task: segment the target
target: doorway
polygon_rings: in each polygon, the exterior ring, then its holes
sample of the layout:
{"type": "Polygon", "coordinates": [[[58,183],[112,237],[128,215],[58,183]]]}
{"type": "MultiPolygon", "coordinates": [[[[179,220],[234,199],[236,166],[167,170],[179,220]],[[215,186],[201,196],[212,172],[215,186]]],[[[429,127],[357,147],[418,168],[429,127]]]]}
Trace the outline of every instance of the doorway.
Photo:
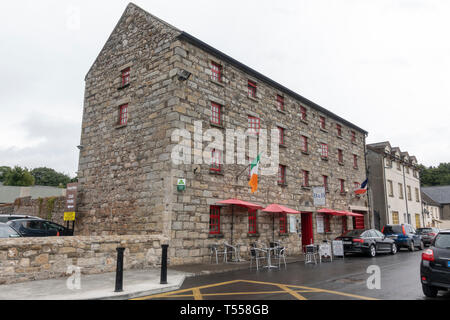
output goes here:
{"type": "Polygon", "coordinates": [[[314,243],[313,234],[313,229],[312,212],[302,212],[301,215],[301,225],[302,231],[301,229],[302,235],[302,247],[314,243]]]}

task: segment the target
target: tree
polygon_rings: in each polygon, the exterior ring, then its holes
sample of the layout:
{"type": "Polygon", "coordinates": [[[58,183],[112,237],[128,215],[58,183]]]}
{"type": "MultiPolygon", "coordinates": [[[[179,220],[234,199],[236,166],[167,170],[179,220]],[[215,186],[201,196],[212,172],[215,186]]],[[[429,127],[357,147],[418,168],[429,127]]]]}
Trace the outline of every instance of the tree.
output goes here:
{"type": "Polygon", "coordinates": [[[69,176],[62,173],[57,172],[53,169],[43,167],[39,168],[36,168],[31,171],[31,174],[34,176],[36,185],[44,186],[65,187],[67,186],[67,183],[70,183],[71,179],[69,176]]]}
{"type": "Polygon", "coordinates": [[[5,186],[30,186],[34,185],[35,181],[34,177],[32,175],[28,170],[27,168],[22,168],[18,166],[15,166],[14,168],[6,172],[5,176],[4,177],[4,181],[3,181],[5,186]]]}
{"type": "Polygon", "coordinates": [[[433,186],[446,185],[450,185],[450,163],[442,163],[436,167],[432,167],[432,166],[428,168],[422,165],[419,166],[420,169],[421,183],[422,186],[433,186]]]}
{"type": "Polygon", "coordinates": [[[11,168],[7,166],[0,166],[0,182],[3,182],[7,173],[11,171],[11,168]]]}

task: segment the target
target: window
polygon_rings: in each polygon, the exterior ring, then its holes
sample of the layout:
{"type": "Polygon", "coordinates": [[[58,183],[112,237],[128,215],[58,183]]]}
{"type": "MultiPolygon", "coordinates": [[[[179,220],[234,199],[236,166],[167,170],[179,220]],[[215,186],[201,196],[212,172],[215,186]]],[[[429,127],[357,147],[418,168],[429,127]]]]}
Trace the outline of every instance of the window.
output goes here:
{"type": "Polygon", "coordinates": [[[257,215],[257,211],[255,210],[250,210],[249,208],[249,233],[252,234],[256,234],[257,232],[257,221],[256,219],[257,215]]]}
{"type": "Polygon", "coordinates": [[[260,126],[260,119],[255,117],[249,116],[248,119],[250,133],[258,135],[259,134],[260,126]]]}
{"type": "Polygon", "coordinates": [[[392,166],[392,162],[390,158],[387,158],[385,159],[386,163],[386,167],[391,168],[392,166]]]}
{"type": "Polygon", "coordinates": [[[257,83],[256,85],[256,83],[249,80],[248,83],[248,95],[251,97],[256,98],[257,83]]]}
{"type": "Polygon", "coordinates": [[[280,145],[284,145],[284,128],[280,127],[278,127],[279,133],[279,143],[280,145]]]}
{"type": "Polygon", "coordinates": [[[353,155],[353,166],[356,170],[358,167],[358,159],[357,155],[353,155]]]}
{"type": "Polygon", "coordinates": [[[210,169],[211,171],[220,172],[222,169],[221,155],[221,151],[219,150],[213,149],[211,155],[211,165],[210,169]]]}
{"type": "Polygon", "coordinates": [[[409,168],[408,166],[404,167],[406,168],[406,173],[409,174],[410,173],[409,168]]]}
{"type": "Polygon", "coordinates": [[[403,199],[403,187],[401,183],[398,183],[399,194],[399,198],[402,199],[403,199]]]}
{"type": "Polygon", "coordinates": [[[119,117],[118,124],[121,125],[126,125],[128,121],[128,104],[124,104],[119,107],[119,117]]]}
{"type": "Polygon", "coordinates": [[[326,129],[326,121],[325,117],[321,116],[320,117],[320,121],[319,119],[320,123],[320,128],[324,130],[326,129]]]}
{"type": "Polygon", "coordinates": [[[337,135],[338,137],[342,137],[342,126],[338,124],[336,126],[337,131],[337,135]]]}
{"type": "Polygon", "coordinates": [[[307,153],[308,151],[308,138],[305,136],[301,136],[301,150],[302,152],[307,153]]]}
{"type": "Polygon", "coordinates": [[[325,192],[328,192],[329,191],[328,182],[328,176],[324,176],[326,175],[322,176],[323,178],[323,185],[325,189],[325,192]]]}
{"type": "Polygon", "coordinates": [[[278,184],[282,184],[282,185],[286,184],[286,167],[282,165],[279,165],[278,176],[278,184]]]}
{"type": "Polygon", "coordinates": [[[284,111],[284,97],[279,95],[277,95],[277,108],[282,111],[284,111]]]}
{"type": "Polygon", "coordinates": [[[210,209],[210,226],[209,233],[212,234],[220,234],[220,207],[216,206],[211,206],[210,209]]]}
{"type": "Polygon", "coordinates": [[[413,176],[416,178],[418,178],[418,175],[416,170],[413,170],[413,176]]]}
{"type": "Polygon", "coordinates": [[[393,182],[391,180],[387,180],[388,186],[388,194],[390,197],[394,197],[393,190],[393,182]]]}
{"type": "Polygon", "coordinates": [[[211,103],[211,123],[219,125],[223,124],[222,123],[222,106],[216,103],[212,102],[211,103]]]}
{"type": "Polygon", "coordinates": [[[345,180],[343,179],[339,179],[340,183],[340,191],[341,193],[345,193],[345,180]]]}
{"type": "Polygon", "coordinates": [[[127,68],[122,71],[122,86],[124,86],[130,83],[130,68],[127,68]]]}
{"type": "Polygon", "coordinates": [[[411,188],[410,186],[407,186],[407,196],[409,201],[412,201],[412,197],[411,188]]]}
{"type": "Polygon", "coordinates": [[[287,214],[285,213],[280,213],[280,233],[284,234],[287,233],[287,214]]]}
{"type": "Polygon", "coordinates": [[[338,149],[338,162],[341,164],[343,164],[344,160],[343,159],[343,151],[340,149],[338,149]]]}
{"type": "Polygon", "coordinates": [[[222,66],[216,63],[212,62],[211,65],[211,70],[212,72],[211,79],[218,82],[222,82],[222,66]]]}
{"type": "Polygon", "coordinates": [[[305,107],[301,106],[300,109],[301,116],[301,120],[306,121],[307,121],[307,111],[305,107]]]}
{"type": "Polygon", "coordinates": [[[355,131],[351,131],[351,141],[352,143],[356,143],[356,135],[355,131]]]}
{"type": "Polygon", "coordinates": [[[328,145],[324,143],[322,143],[321,146],[321,157],[327,159],[328,157],[328,145]]]}
{"type": "Polygon", "coordinates": [[[399,213],[395,211],[393,212],[392,213],[392,222],[393,224],[397,224],[401,223],[399,221],[399,213]]]}
{"type": "Polygon", "coordinates": [[[421,227],[420,216],[419,214],[415,214],[415,216],[416,228],[420,228],[421,227]]]}
{"type": "Polygon", "coordinates": [[[327,232],[331,232],[330,216],[326,214],[325,216],[324,214],[324,231],[327,232]]]}
{"type": "Polygon", "coordinates": [[[309,171],[303,170],[302,169],[303,182],[302,187],[309,187],[309,171]]]}
{"type": "Polygon", "coordinates": [[[397,170],[401,171],[401,165],[400,161],[397,161],[397,170]]]}
{"type": "Polygon", "coordinates": [[[417,188],[415,188],[415,192],[416,202],[420,202],[419,197],[419,189],[417,188]]]}

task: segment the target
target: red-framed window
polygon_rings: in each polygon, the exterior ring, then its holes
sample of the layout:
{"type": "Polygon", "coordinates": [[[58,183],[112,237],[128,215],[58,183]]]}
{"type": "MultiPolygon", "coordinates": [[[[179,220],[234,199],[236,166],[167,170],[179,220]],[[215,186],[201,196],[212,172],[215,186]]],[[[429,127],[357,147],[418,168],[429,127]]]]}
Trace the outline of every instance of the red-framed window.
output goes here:
{"type": "Polygon", "coordinates": [[[304,136],[301,136],[301,151],[306,152],[307,154],[308,150],[308,137],[304,136]]]}
{"type": "Polygon", "coordinates": [[[306,121],[307,119],[307,111],[305,107],[301,106],[300,105],[301,120],[306,121]]]}
{"type": "Polygon", "coordinates": [[[336,125],[337,135],[337,136],[341,137],[342,135],[342,126],[338,124],[336,125]]]}
{"type": "Polygon", "coordinates": [[[342,216],[342,234],[345,234],[348,230],[348,223],[347,223],[348,221],[347,216],[342,216]]]}
{"type": "Polygon", "coordinates": [[[339,179],[340,183],[340,191],[341,193],[345,193],[345,180],[343,179],[339,179]]]}
{"type": "Polygon", "coordinates": [[[214,62],[211,62],[211,70],[212,72],[211,79],[218,82],[222,82],[222,66],[214,62]]]}
{"type": "Polygon", "coordinates": [[[126,125],[128,121],[128,104],[124,104],[119,107],[119,115],[118,124],[121,125],[126,125]]]}
{"type": "Polygon", "coordinates": [[[338,161],[339,163],[343,163],[344,162],[343,159],[343,151],[340,149],[338,149],[338,161]]]}
{"type": "Polygon", "coordinates": [[[309,187],[309,171],[303,170],[302,169],[303,182],[302,186],[305,187],[309,187]]]}
{"type": "Polygon", "coordinates": [[[222,106],[216,103],[212,102],[211,103],[211,122],[215,124],[220,125],[222,124],[222,106]]]}
{"type": "Polygon", "coordinates": [[[331,228],[330,217],[328,214],[325,214],[324,217],[324,231],[327,232],[331,232],[331,228]]]}
{"type": "Polygon", "coordinates": [[[321,146],[321,157],[324,158],[328,158],[328,145],[324,143],[322,143],[321,146]]]}
{"type": "Polygon", "coordinates": [[[277,106],[279,110],[284,111],[284,97],[280,95],[277,95],[277,106]]]}
{"type": "Polygon", "coordinates": [[[125,68],[127,69],[122,70],[122,86],[126,85],[130,83],[130,71],[131,69],[129,68],[125,68]]]}
{"type": "Polygon", "coordinates": [[[212,234],[220,234],[220,214],[221,208],[217,206],[211,206],[210,209],[210,221],[209,225],[210,225],[209,229],[209,233],[212,234]]]}
{"type": "Polygon", "coordinates": [[[260,119],[256,117],[249,116],[248,119],[248,127],[251,133],[256,134],[258,135],[260,131],[260,119]]]}
{"type": "Polygon", "coordinates": [[[356,170],[358,167],[358,159],[357,155],[354,154],[353,157],[353,166],[356,170]]]}
{"type": "Polygon", "coordinates": [[[282,165],[279,165],[278,176],[278,184],[286,184],[286,166],[282,165]]]}
{"type": "Polygon", "coordinates": [[[211,165],[210,170],[220,172],[222,169],[222,155],[220,150],[213,149],[211,153],[211,165]]]}
{"type": "Polygon", "coordinates": [[[250,208],[248,212],[249,222],[249,233],[252,234],[256,234],[257,232],[257,211],[255,210],[250,210],[250,208]]]}
{"type": "Polygon", "coordinates": [[[319,124],[321,129],[326,129],[326,121],[325,117],[321,116],[320,116],[319,120],[319,124]]]}
{"type": "Polygon", "coordinates": [[[280,127],[278,127],[279,133],[279,143],[280,145],[284,145],[284,128],[280,127]]]}
{"type": "Polygon", "coordinates": [[[351,141],[352,143],[356,143],[356,135],[355,131],[351,131],[351,141]]]}
{"type": "Polygon", "coordinates": [[[323,185],[325,189],[325,192],[328,192],[329,191],[328,182],[328,176],[323,175],[322,177],[323,179],[323,185]]]}
{"type": "Polygon", "coordinates": [[[285,213],[280,213],[280,218],[279,223],[280,229],[280,233],[284,234],[287,233],[287,214],[285,213]]]}
{"type": "Polygon", "coordinates": [[[248,95],[251,97],[256,98],[257,84],[254,82],[249,80],[248,83],[248,95]]]}

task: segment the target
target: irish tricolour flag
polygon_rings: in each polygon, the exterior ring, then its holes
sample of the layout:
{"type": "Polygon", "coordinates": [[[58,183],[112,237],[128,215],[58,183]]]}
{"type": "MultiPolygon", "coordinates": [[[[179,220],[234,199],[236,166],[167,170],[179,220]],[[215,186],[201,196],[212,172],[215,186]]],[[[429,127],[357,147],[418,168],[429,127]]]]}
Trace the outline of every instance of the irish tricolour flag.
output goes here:
{"type": "Polygon", "coordinates": [[[251,163],[251,168],[249,185],[252,189],[251,190],[252,193],[256,192],[258,188],[258,171],[260,160],[260,155],[258,155],[256,159],[251,163]]]}

